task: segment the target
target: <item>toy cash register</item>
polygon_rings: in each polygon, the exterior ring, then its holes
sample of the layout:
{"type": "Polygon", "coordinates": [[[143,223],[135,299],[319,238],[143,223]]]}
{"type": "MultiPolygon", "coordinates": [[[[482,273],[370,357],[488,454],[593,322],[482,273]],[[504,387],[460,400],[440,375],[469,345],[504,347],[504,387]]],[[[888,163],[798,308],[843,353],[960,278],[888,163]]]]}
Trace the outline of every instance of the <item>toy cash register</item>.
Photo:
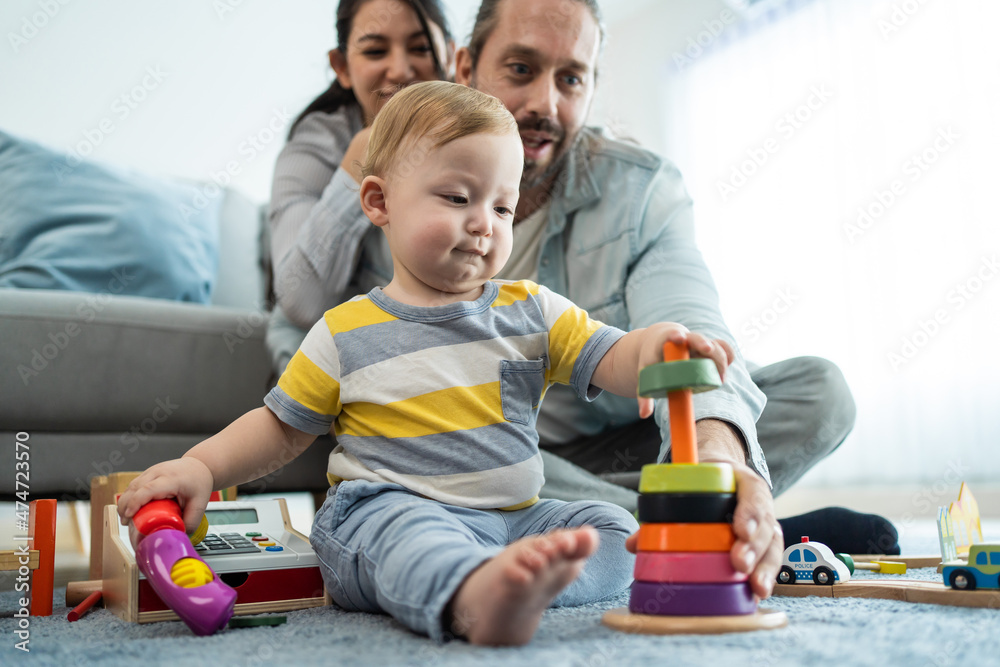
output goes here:
{"type": "MultiPolygon", "coordinates": [[[[243,615],[292,610],[325,605],[331,603],[325,592],[317,558],[306,537],[291,526],[284,499],[261,501],[226,501],[209,503],[205,514],[208,524],[208,534],[195,548],[196,553],[217,574],[219,579],[236,591],[234,615],[243,615]]],[[[127,526],[120,526],[116,505],[107,505],[104,517],[105,541],[103,547],[103,593],[107,608],[126,621],[143,623],[175,619],[179,618],[156,593],[137,565],[127,526]]]]}

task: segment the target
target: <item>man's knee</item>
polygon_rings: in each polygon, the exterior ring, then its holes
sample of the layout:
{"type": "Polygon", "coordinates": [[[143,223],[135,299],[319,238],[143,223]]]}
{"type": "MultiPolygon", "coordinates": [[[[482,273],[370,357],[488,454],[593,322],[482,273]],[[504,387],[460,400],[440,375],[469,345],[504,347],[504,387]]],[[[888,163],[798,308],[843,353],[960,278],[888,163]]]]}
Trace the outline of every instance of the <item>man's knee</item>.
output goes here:
{"type": "Polygon", "coordinates": [[[835,445],[839,445],[852,429],[856,419],[856,405],[851,391],[843,374],[837,365],[821,357],[802,357],[801,362],[806,366],[810,382],[810,394],[816,400],[813,409],[809,411],[814,422],[816,433],[824,433],[826,439],[835,441],[835,445]]]}
{"type": "Polygon", "coordinates": [[[817,357],[803,357],[794,360],[796,370],[795,403],[800,405],[795,410],[794,420],[796,424],[797,442],[793,448],[784,450],[785,460],[776,463],[777,470],[771,471],[790,473],[796,478],[838,448],[853,428],[856,416],[856,408],[854,400],[843,374],[837,366],[828,360],[817,357]]]}

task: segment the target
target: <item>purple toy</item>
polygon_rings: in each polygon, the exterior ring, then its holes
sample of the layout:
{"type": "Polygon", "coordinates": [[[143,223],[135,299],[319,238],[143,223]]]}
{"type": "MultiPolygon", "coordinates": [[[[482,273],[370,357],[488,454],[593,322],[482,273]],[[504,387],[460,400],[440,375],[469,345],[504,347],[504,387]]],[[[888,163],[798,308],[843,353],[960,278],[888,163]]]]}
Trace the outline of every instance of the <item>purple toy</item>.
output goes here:
{"type": "Polygon", "coordinates": [[[213,580],[204,585],[188,588],[175,584],[170,572],[180,559],[190,558],[203,562],[198,556],[185,532],[173,529],[161,529],[145,537],[136,548],[136,560],[139,568],[161,600],[175,612],[196,635],[203,636],[211,635],[226,626],[233,614],[237,593],[215,575],[213,580]]]}
{"type": "Polygon", "coordinates": [[[652,615],[687,616],[723,616],[751,614],[757,610],[757,602],[746,582],[713,584],[706,583],[688,584],[662,583],[635,581],[632,585],[629,610],[634,613],[652,615]]]}

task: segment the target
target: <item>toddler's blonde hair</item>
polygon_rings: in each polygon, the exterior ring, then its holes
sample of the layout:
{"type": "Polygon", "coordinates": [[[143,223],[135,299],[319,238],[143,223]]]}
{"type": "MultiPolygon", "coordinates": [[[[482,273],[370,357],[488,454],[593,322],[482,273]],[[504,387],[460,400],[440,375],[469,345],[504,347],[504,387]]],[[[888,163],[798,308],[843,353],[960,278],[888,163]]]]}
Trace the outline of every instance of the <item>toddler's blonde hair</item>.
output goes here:
{"type": "Polygon", "coordinates": [[[366,176],[372,175],[385,178],[391,171],[404,177],[420,166],[426,155],[418,153],[404,153],[424,137],[432,137],[434,149],[462,137],[478,133],[498,134],[519,133],[516,121],[500,100],[487,94],[462,85],[441,81],[431,81],[408,86],[393,96],[378,113],[373,123],[362,173],[366,176]]]}

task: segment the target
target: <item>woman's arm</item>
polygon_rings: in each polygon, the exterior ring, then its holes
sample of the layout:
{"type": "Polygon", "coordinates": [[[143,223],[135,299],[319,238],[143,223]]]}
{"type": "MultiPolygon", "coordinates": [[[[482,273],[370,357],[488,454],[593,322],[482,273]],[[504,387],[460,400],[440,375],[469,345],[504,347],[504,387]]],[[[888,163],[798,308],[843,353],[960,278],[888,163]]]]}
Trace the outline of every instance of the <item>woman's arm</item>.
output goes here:
{"type": "Polygon", "coordinates": [[[355,179],[340,166],[354,137],[363,127],[357,110],[345,108],[333,114],[313,113],[302,120],[291,139],[282,151],[275,166],[270,209],[271,242],[277,303],[292,322],[307,329],[327,310],[342,301],[355,270],[362,240],[372,226],[361,209],[355,179]]]}

